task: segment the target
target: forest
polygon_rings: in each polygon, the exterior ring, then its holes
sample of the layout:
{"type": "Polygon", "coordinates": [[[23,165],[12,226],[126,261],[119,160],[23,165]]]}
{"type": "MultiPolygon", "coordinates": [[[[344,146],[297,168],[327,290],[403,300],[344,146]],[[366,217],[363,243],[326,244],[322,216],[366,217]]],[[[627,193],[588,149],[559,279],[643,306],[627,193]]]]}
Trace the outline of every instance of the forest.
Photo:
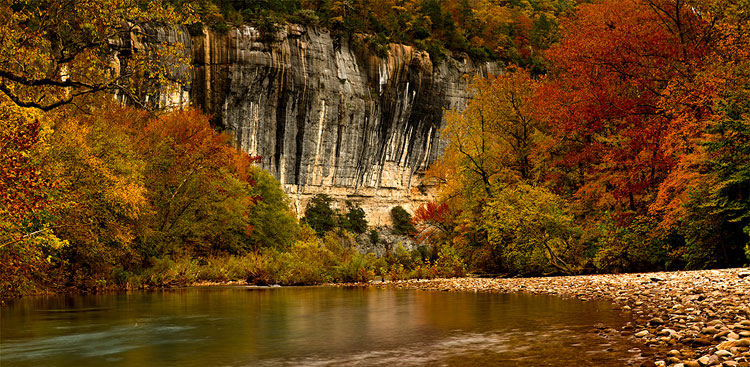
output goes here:
{"type": "Polygon", "coordinates": [[[546,73],[546,63],[541,51],[545,50],[559,39],[559,19],[569,14],[576,5],[575,1],[563,0],[503,1],[479,0],[229,0],[196,1],[172,0],[176,6],[190,6],[204,23],[219,31],[227,31],[229,26],[249,23],[257,26],[262,30],[271,31],[276,25],[288,22],[325,27],[341,37],[346,37],[356,34],[365,34],[367,42],[375,49],[383,53],[387,52],[389,43],[399,43],[411,45],[430,53],[432,59],[438,61],[446,57],[446,53],[466,54],[474,60],[500,60],[529,69],[536,74],[546,73]]]}
{"type": "Polygon", "coordinates": [[[184,285],[199,281],[245,280],[257,284],[307,284],[366,281],[378,275],[393,279],[490,274],[526,275],[694,269],[742,266],[750,260],[750,43],[750,1],[703,0],[551,1],[424,0],[420,1],[142,1],[128,0],[80,1],[4,1],[0,18],[0,298],[73,289],[96,290],[184,285]],[[504,62],[504,74],[472,81],[474,97],[463,111],[449,111],[443,136],[448,142],[445,153],[426,173],[438,190],[437,199],[411,214],[397,208],[391,211],[396,231],[430,244],[432,249],[410,252],[400,248],[382,258],[357,253],[349,246],[357,235],[378,241],[355,204],[335,212],[326,196],[317,197],[298,221],[278,181],[255,165],[258,159],[234,148],[228,136],[209,124],[210,117],[195,109],[158,111],[149,102],[148,86],[168,79],[173,65],[183,63],[178,44],[133,52],[126,63],[114,65],[110,56],[122,36],[136,34],[137,24],[209,24],[217,30],[245,22],[273,28],[284,22],[300,22],[327,27],[342,37],[364,32],[375,46],[401,41],[429,52],[436,61],[456,53],[504,62]]]}
{"type": "Polygon", "coordinates": [[[420,227],[437,242],[451,245],[474,269],[521,274],[578,273],[692,269],[741,266],[750,260],[750,87],[748,55],[749,45],[747,2],[677,1],[640,0],[636,1],[604,1],[578,5],[574,13],[562,21],[560,41],[543,53],[550,72],[539,77],[521,67],[509,66],[503,75],[474,81],[475,96],[465,111],[451,113],[444,133],[449,142],[445,155],[429,172],[441,188],[439,200],[420,209],[415,216],[420,227]]]}

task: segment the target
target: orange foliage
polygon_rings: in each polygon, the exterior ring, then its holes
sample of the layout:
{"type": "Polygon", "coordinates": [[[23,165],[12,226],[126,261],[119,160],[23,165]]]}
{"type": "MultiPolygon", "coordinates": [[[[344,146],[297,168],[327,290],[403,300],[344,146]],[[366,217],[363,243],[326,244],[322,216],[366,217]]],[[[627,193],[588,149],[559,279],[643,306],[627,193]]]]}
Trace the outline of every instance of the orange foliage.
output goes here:
{"type": "Polygon", "coordinates": [[[674,99],[676,86],[683,88],[695,79],[696,71],[702,65],[708,46],[700,40],[709,27],[686,6],[666,8],[657,1],[627,0],[581,5],[575,17],[564,24],[564,40],[547,54],[554,67],[554,79],[542,90],[541,97],[547,106],[546,115],[559,138],[566,146],[560,165],[583,172],[577,183],[579,197],[610,192],[619,210],[642,211],[652,199],[656,189],[677,162],[674,145],[676,132],[685,130],[684,126],[703,113],[704,104],[692,96],[709,94],[706,83],[696,90],[680,91],[687,96],[682,101],[674,99]],[[675,18],[679,24],[668,23],[675,18]],[[686,99],[692,104],[685,108],[686,99]],[[689,34],[683,28],[691,28],[689,34]]]}

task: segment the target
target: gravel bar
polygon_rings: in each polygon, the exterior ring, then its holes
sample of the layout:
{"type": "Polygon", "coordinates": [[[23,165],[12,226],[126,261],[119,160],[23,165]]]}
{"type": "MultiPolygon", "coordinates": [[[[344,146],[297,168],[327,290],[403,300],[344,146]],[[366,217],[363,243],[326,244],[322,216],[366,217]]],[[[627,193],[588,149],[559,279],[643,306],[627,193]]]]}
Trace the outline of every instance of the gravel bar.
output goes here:
{"type": "Polygon", "coordinates": [[[624,312],[630,314],[632,321],[623,326],[618,332],[633,338],[640,344],[654,352],[652,358],[640,365],[647,366],[699,367],[704,366],[750,367],[750,269],[731,269],[621,274],[526,278],[465,278],[418,280],[378,283],[374,286],[443,291],[471,291],[505,293],[522,292],[576,298],[582,300],[604,299],[612,301],[624,312]]]}

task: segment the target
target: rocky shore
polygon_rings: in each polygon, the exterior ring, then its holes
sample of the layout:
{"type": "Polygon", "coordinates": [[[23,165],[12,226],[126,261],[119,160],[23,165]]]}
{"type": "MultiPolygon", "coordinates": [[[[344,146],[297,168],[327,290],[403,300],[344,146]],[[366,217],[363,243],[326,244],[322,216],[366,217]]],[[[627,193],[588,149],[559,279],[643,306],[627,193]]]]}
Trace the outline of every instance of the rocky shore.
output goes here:
{"type": "Polygon", "coordinates": [[[604,299],[613,301],[622,311],[631,315],[632,321],[623,326],[621,330],[600,330],[599,333],[615,332],[631,337],[649,351],[645,363],[639,362],[643,366],[699,367],[704,366],[750,367],[750,269],[711,270],[628,274],[504,279],[470,278],[419,280],[383,283],[379,286],[428,290],[497,292],[501,293],[524,292],[575,298],[583,300],[604,299]]]}

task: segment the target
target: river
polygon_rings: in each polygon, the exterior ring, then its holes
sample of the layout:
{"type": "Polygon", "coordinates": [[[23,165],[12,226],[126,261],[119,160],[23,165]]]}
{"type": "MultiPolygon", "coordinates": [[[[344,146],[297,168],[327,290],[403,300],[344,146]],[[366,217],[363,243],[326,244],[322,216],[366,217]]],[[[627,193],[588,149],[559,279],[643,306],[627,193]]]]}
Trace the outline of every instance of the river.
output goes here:
{"type": "Polygon", "coordinates": [[[606,302],[584,302],[553,297],[518,294],[461,293],[362,288],[320,287],[264,288],[240,287],[207,287],[144,292],[75,296],[30,297],[14,300],[0,310],[0,363],[3,367],[20,366],[257,366],[423,366],[614,366],[623,365],[638,354],[629,340],[616,334],[601,336],[594,326],[619,328],[627,319],[606,302]]]}

